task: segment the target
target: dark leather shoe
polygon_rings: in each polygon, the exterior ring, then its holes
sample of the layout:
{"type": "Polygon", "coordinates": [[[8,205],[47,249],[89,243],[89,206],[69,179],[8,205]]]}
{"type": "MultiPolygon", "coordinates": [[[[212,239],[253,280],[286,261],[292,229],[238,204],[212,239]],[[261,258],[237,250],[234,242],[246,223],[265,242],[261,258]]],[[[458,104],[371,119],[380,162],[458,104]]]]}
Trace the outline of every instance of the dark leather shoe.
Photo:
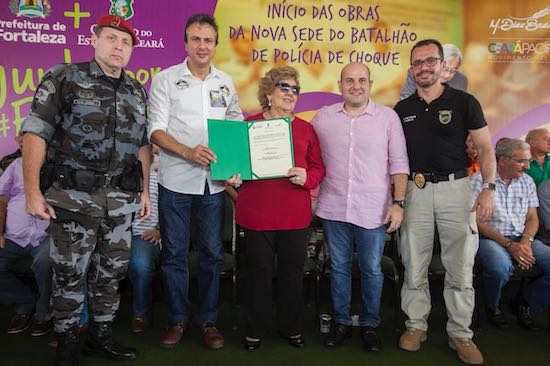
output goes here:
{"type": "Polygon", "coordinates": [[[294,347],[298,348],[302,348],[305,346],[305,342],[304,338],[302,334],[297,334],[299,335],[296,335],[288,337],[288,344],[294,347]]]}
{"type": "Polygon", "coordinates": [[[52,328],[52,319],[51,319],[44,321],[40,321],[35,318],[35,319],[32,324],[31,329],[31,336],[41,336],[47,334],[52,328]]]}
{"type": "Polygon", "coordinates": [[[249,337],[245,337],[243,341],[243,345],[246,350],[253,351],[261,347],[261,339],[253,340],[252,341],[249,337]]]}
{"type": "Polygon", "coordinates": [[[522,327],[528,330],[533,331],[538,331],[539,329],[532,318],[530,312],[529,304],[525,300],[521,295],[520,295],[513,298],[509,305],[516,316],[518,324],[522,327]]]}
{"type": "Polygon", "coordinates": [[[26,330],[30,326],[34,316],[34,313],[26,313],[24,314],[16,314],[10,321],[7,331],[8,334],[15,334],[20,333],[26,330]]]}
{"type": "Polygon", "coordinates": [[[330,332],[325,339],[324,345],[328,347],[333,347],[342,345],[345,339],[351,338],[352,334],[352,330],[351,326],[347,326],[342,324],[335,324],[332,328],[330,332]]]}
{"type": "Polygon", "coordinates": [[[85,345],[84,352],[85,355],[103,358],[115,361],[120,361],[133,360],[137,358],[138,352],[135,348],[130,347],[126,347],[113,340],[112,333],[112,322],[92,322],[85,345]]]}
{"type": "Polygon", "coordinates": [[[523,305],[519,305],[517,308],[517,314],[516,312],[518,324],[522,327],[530,331],[539,331],[540,329],[536,324],[532,318],[530,313],[530,309],[529,306],[523,305]]]}
{"type": "Polygon", "coordinates": [[[186,325],[183,323],[178,323],[168,327],[165,332],[161,338],[160,343],[160,347],[167,349],[172,349],[176,347],[179,343],[186,329],[186,325]]]}
{"type": "Polygon", "coordinates": [[[222,335],[213,323],[205,323],[202,327],[203,336],[204,344],[211,349],[219,349],[223,348],[224,344],[224,338],[222,335]]]}
{"type": "Polygon", "coordinates": [[[381,344],[381,339],[377,334],[375,328],[367,326],[361,328],[361,333],[360,331],[363,346],[367,351],[376,352],[380,352],[382,347],[381,344]]]}
{"type": "Polygon", "coordinates": [[[131,331],[134,333],[140,333],[144,331],[149,327],[150,323],[150,319],[148,315],[144,314],[145,315],[138,316],[134,316],[131,323],[131,331]]]}
{"type": "Polygon", "coordinates": [[[497,327],[501,329],[505,329],[509,328],[510,325],[506,318],[500,309],[498,308],[494,311],[488,308],[486,308],[487,321],[497,327]]]}

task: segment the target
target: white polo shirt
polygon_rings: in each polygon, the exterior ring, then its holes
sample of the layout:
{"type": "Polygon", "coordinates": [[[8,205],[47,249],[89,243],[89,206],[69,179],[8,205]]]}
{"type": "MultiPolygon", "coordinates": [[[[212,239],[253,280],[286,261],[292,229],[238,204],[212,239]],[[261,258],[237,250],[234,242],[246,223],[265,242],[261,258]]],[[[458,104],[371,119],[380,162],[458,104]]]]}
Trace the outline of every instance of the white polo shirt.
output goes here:
{"type": "MultiPolygon", "coordinates": [[[[149,96],[148,137],[156,130],[163,130],[180,143],[192,148],[200,144],[208,147],[207,118],[217,119],[242,120],[243,116],[239,104],[235,87],[230,76],[211,65],[210,73],[204,80],[194,77],[188,67],[186,58],[183,63],[172,66],[158,73],[154,78],[151,85],[149,96]]],[[[179,193],[200,195],[204,193],[206,181],[211,194],[218,193],[224,190],[224,181],[211,181],[210,168],[191,162],[162,150],[160,154],[159,182],[163,187],[179,193]]]]}

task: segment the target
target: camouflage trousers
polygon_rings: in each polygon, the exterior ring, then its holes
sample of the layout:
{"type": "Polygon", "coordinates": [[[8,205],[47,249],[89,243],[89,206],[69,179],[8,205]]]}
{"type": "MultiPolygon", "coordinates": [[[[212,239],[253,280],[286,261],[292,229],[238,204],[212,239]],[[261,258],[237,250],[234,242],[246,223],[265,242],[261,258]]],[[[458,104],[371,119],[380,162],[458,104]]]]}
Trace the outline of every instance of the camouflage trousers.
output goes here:
{"type": "Polygon", "coordinates": [[[52,308],[55,320],[54,328],[56,332],[63,333],[73,325],[78,323],[83,306],[85,281],[88,281],[89,311],[91,320],[99,322],[112,321],[119,306],[118,282],[126,275],[130,254],[132,214],[115,217],[92,217],[56,208],[57,219],[51,221],[49,232],[53,243],[50,247],[50,256],[53,271],[52,294],[52,308]]]}

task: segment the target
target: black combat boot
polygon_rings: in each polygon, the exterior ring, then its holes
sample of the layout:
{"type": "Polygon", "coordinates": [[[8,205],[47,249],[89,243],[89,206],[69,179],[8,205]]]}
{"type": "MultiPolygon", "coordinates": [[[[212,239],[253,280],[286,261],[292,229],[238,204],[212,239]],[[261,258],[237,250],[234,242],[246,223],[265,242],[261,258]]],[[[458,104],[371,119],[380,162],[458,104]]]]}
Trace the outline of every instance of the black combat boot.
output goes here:
{"type": "Polygon", "coordinates": [[[136,349],[129,347],[124,347],[112,339],[112,322],[92,322],[88,333],[88,337],[85,344],[84,354],[88,356],[94,356],[116,361],[121,361],[132,360],[136,358],[138,353],[136,349]]]}
{"type": "Polygon", "coordinates": [[[56,352],[56,366],[80,366],[80,350],[79,329],[77,325],[73,325],[64,333],[58,334],[58,344],[56,352]]]}

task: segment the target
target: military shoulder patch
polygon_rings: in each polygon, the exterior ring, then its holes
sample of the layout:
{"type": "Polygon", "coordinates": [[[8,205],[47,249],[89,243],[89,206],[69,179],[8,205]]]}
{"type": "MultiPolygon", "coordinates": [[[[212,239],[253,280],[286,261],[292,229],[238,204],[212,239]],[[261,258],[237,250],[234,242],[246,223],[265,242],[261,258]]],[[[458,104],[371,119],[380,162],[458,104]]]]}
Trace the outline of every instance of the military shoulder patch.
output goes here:
{"type": "Polygon", "coordinates": [[[45,79],[40,85],[35,95],[35,100],[41,104],[45,104],[49,96],[50,95],[55,93],[56,92],[56,88],[54,84],[50,79],[45,79]]]}

